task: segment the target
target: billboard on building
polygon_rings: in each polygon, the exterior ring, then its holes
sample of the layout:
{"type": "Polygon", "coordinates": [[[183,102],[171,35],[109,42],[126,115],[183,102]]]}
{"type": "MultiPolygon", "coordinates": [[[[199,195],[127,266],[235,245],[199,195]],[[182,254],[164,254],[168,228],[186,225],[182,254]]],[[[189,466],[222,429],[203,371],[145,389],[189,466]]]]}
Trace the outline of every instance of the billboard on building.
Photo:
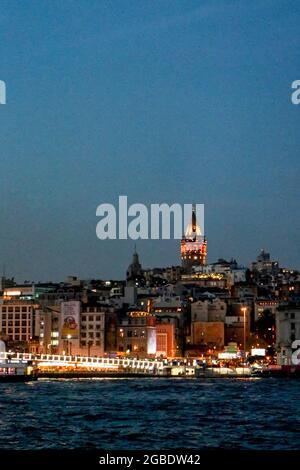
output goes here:
{"type": "Polygon", "coordinates": [[[147,354],[152,355],[156,354],[156,329],[154,328],[148,328],[147,331],[147,354]]]}
{"type": "Polygon", "coordinates": [[[254,356],[259,356],[264,357],[266,354],[266,350],[262,348],[252,348],[251,351],[251,355],[254,356]]]}
{"type": "Polygon", "coordinates": [[[79,339],[79,332],[80,310],[80,301],[69,301],[67,302],[62,302],[61,307],[61,339],[79,339]]]}

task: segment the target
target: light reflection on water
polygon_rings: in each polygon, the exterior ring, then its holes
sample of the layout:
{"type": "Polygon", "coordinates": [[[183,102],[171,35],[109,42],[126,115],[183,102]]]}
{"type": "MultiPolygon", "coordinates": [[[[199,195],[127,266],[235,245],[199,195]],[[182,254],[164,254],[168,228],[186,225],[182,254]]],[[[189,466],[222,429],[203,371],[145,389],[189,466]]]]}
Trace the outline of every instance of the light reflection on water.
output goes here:
{"type": "Polygon", "coordinates": [[[213,447],[244,449],[300,449],[300,406],[299,381],[284,379],[192,379],[152,378],[138,379],[100,378],[94,379],[46,379],[24,384],[0,384],[0,448],[21,449],[66,448],[133,449],[165,449],[180,448],[191,449],[213,447]]]}

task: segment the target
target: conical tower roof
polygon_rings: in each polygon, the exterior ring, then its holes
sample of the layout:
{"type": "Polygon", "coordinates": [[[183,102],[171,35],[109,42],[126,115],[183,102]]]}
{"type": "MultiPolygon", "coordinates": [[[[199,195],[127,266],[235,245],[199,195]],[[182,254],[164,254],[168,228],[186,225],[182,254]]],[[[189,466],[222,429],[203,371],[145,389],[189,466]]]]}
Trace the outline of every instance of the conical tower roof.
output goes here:
{"type": "Polygon", "coordinates": [[[185,236],[187,239],[191,239],[202,235],[201,229],[196,219],[196,210],[195,205],[193,205],[192,212],[192,219],[190,223],[188,225],[185,232],[185,236]]]}

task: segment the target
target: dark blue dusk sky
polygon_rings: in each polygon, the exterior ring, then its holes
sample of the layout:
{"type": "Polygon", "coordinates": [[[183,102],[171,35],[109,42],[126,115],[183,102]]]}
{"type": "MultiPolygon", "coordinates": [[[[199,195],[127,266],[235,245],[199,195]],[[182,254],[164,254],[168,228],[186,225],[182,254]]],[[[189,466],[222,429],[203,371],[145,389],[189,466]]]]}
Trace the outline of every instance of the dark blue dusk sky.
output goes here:
{"type": "MultiPolygon", "coordinates": [[[[214,261],[219,257],[236,257],[243,265],[254,259],[261,248],[266,248],[281,265],[300,268],[299,234],[300,130],[300,107],[291,104],[291,83],[300,77],[300,2],[275,0],[130,1],[70,0],[0,0],[0,77],[7,85],[7,104],[0,107],[0,265],[6,264],[6,275],[15,275],[18,280],[59,280],[70,274],[82,277],[123,278],[134,247],[133,241],[101,241],[96,238],[96,207],[103,202],[117,203],[118,195],[128,195],[129,203],[205,203],[205,227],[208,240],[208,261],[214,261]]],[[[138,241],[137,246],[143,266],[160,266],[180,263],[178,241],[138,241]]]]}

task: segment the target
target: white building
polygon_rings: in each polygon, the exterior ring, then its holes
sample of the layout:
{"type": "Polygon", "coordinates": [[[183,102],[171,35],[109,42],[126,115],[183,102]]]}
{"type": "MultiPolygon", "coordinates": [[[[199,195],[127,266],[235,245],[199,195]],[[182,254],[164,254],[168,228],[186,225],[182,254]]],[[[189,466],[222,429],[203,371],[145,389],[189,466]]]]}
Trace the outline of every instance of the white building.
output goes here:
{"type": "Polygon", "coordinates": [[[80,320],[80,354],[102,356],[104,352],[105,346],[105,312],[97,307],[88,307],[81,313],[80,320]]]}
{"type": "Polygon", "coordinates": [[[193,322],[197,321],[198,322],[225,322],[225,319],[227,307],[226,303],[222,300],[218,298],[215,298],[210,300],[203,300],[205,301],[200,300],[191,304],[191,321],[193,322]]]}
{"type": "Polygon", "coordinates": [[[21,300],[17,300],[4,301],[0,306],[0,334],[3,339],[8,341],[29,342],[35,335],[35,304],[30,301],[21,300]]]}
{"type": "Polygon", "coordinates": [[[291,359],[292,353],[293,352],[292,343],[296,340],[300,340],[300,306],[284,305],[278,306],[276,317],[276,325],[277,339],[276,343],[278,359],[278,364],[283,365],[292,365],[291,359]]]}

